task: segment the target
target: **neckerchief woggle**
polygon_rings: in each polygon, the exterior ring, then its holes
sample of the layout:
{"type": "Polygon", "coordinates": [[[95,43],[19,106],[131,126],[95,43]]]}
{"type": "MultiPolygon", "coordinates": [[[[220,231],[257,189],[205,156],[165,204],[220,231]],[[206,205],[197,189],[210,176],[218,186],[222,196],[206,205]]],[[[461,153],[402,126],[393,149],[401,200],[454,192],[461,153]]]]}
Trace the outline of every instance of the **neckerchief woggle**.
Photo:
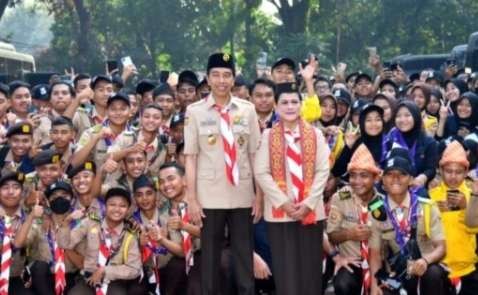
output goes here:
{"type": "MultiPolygon", "coordinates": [[[[391,222],[395,233],[395,239],[400,248],[403,255],[407,255],[405,246],[407,242],[406,238],[407,232],[403,232],[402,231],[391,209],[389,202],[388,196],[384,198],[384,204],[386,211],[387,215],[391,222]]],[[[416,193],[416,189],[414,189],[409,191],[410,197],[410,207],[407,218],[408,219],[408,223],[406,231],[410,228],[417,226],[418,202],[418,197],[416,193]]]]}

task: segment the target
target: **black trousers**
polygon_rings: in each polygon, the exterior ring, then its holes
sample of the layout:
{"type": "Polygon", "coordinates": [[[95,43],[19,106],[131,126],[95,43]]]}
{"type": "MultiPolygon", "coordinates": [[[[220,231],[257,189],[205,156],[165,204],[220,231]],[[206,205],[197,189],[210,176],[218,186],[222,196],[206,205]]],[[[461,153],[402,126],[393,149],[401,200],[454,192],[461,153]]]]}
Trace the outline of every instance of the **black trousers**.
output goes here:
{"type": "Polygon", "coordinates": [[[30,289],[25,288],[23,280],[19,277],[10,277],[9,282],[8,294],[23,295],[32,295],[34,294],[32,290],[30,289]]]}
{"type": "Polygon", "coordinates": [[[253,228],[252,223],[251,208],[240,208],[238,209],[204,209],[205,218],[203,220],[203,226],[201,230],[201,257],[200,261],[201,283],[201,293],[204,295],[213,295],[220,294],[221,277],[220,268],[225,229],[226,224],[228,229],[230,238],[230,246],[232,258],[232,270],[239,295],[254,295],[253,257],[252,259],[253,248],[253,228]]]}
{"type": "Polygon", "coordinates": [[[471,273],[461,278],[461,291],[457,294],[462,295],[474,295],[478,293],[478,270],[476,270],[471,273]]]}
{"type": "MultiPolygon", "coordinates": [[[[420,284],[420,295],[449,295],[449,286],[450,286],[447,272],[438,264],[430,264],[427,270],[423,276],[419,280],[416,278],[406,281],[404,287],[409,295],[417,295],[418,282],[420,284]]],[[[389,290],[383,289],[383,295],[399,295],[399,291],[393,292],[389,290]]]]}
{"type": "Polygon", "coordinates": [[[362,284],[362,269],[357,267],[351,266],[353,273],[344,268],[342,268],[338,271],[333,280],[333,284],[335,292],[335,295],[360,295],[362,284]]]}
{"type": "MultiPolygon", "coordinates": [[[[107,291],[107,295],[142,295],[147,294],[147,290],[145,289],[143,285],[138,282],[138,278],[133,280],[117,280],[110,282],[107,291]]],[[[81,280],[70,291],[67,295],[96,295],[95,289],[87,284],[85,280],[81,280]]]]}
{"type": "MultiPolygon", "coordinates": [[[[36,261],[30,266],[32,284],[30,289],[36,294],[43,294],[41,295],[55,294],[54,287],[54,274],[52,274],[49,264],[43,261],[36,261]]],[[[67,294],[71,288],[75,286],[76,280],[80,277],[78,273],[66,273],[65,277],[67,284],[63,294],[67,294]]]]}
{"type": "Polygon", "coordinates": [[[322,290],[322,263],[323,249],[322,245],[323,237],[323,220],[316,224],[303,226],[300,222],[267,223],[272,256],[272,271],[276,288],[276,295],[312,295],[321,294],[322,290]]]}

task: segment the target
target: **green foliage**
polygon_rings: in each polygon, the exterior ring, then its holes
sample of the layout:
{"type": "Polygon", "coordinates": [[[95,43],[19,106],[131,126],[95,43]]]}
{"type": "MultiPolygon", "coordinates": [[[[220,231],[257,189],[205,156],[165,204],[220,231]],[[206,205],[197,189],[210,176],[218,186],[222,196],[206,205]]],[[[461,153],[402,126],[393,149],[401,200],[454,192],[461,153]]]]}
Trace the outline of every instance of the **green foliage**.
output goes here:
{"type": "Polygon", "coordinates": [[[453,46],[467,42],[468,35],[478,28],[478,1],[474,0],[313,0],[157,0],[153,1],[147,0],[38,0],[47,5],[55,19],[51,29],[54,36],[49,50],[41,56],[41,65],[60,69],[73,65],[92,72],[103,71],[105,59],[118,59],[129,54],[137,66],[145,69],[150,76],[157,76],[160,70],[172,70],[179,71],[184,69],[203,70],[207,56],[214,51],[226,50],[235,54],[240,70],[250,78],[254,77],[255,63],[259,52],[268,51],[270,64],[279,56],[289,56],[299,61],[305,59],[308,53],[319,53],[321,68],[326,71],[334,64],[340,61],[348,63],[348,70],[365,69],[367,57],[366,46],[376,46],[383,59],[406,53],[424,54],[449,52],[453,46]],[[89,20],[86,24],[88,35],[86,47],[81,38],[85,28],[78,14],[78,3],[82,3],[88,13],[89,20]],[[278,9],[276,15],[266,14],[259,8],[262,2],[268,2],[278,9]]]}

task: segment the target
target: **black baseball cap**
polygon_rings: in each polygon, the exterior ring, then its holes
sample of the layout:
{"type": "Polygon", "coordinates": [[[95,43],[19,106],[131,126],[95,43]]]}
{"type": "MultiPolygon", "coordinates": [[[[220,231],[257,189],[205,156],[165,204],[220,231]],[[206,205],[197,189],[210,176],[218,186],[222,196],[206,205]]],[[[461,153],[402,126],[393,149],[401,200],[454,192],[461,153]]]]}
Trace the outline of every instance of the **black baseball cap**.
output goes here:
{"type": "Polygon", "coordinates": [[[124,102],[129,106],[130,106],[130,100],[128,95],[122,92],[117,92],[119,93],[114,94],[108,98],[107,103],[107,107],[109,107],[113,101],[120,100],[124,102]]]}
{"type": "Polygon", "coordinates": [[[296,65],[294,61],[291,58],[287,57],[282,57],[278,59],[277,59],[275,63],[272,65],[271,70],[273,70],[277,67],[285,64],[285,65],[289,66],[292,70],[295,70],[296,69],[296,65]]]}
{"type": "Polygon", "coordinates": [[[130,206],[131,204],[131,195],[129,191],[124,188],[120,187],[113,187],[108,190],[105,196],[105,203],[107,203],[108,199],[109,199],[113,197],[121,197],[125,199],[128,203],[130,206]]]}
{"type": "Polygon", "coordinates": [[[394,170],[398,170],[408,175],[412,175],[413,169],[412,171],[412,166],[409,160],[400,156],[395,156],[387,159],[385,165],[384,170],[384,174],[385,174],[390,171],[394,170]]]}
{"type": "Polygon", "coordinates": [[[70,184],[64,181],[60,180],[58,180],[50,185],[46,190],[45,192],[45,196],[49,199],[54,192],[58,190],[63,190],[65,191],[72,196],[73,194],[73,190],[70,184]]]}

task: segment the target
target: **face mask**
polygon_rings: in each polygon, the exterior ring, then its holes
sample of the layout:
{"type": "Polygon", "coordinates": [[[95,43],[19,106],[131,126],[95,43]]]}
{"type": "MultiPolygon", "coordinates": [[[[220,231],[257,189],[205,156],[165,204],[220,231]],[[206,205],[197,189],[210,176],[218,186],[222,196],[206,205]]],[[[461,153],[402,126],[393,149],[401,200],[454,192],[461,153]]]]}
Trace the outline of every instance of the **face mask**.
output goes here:
{"type": "Polygon", "coordinates": [[[50,203],[50,207],[53,213],[58,214],[63,214],[69,211],[71,207],[71,205],[70,200],[67,199],[63,197],[58,197],[50,203]]]}

